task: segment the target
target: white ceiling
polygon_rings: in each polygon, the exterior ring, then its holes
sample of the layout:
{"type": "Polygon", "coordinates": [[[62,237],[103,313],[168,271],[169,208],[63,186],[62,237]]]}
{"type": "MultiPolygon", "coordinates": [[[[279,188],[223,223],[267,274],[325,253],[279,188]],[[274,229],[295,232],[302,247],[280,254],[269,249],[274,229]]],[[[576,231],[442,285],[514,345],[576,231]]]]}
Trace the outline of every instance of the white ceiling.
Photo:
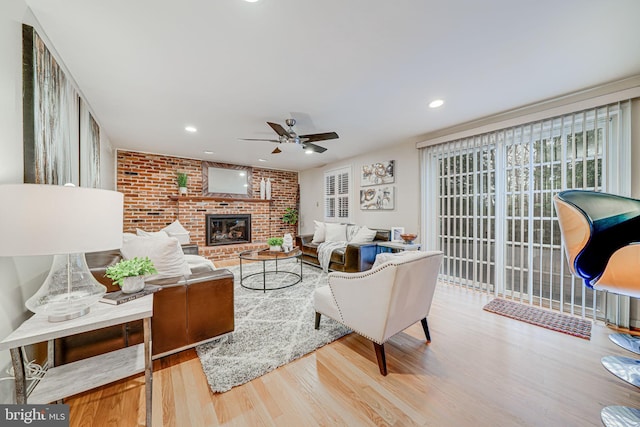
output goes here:
{"type": "Polygon", "coordinates": [[[267,0],[251,3],[239,0],[25,0],[82,91],[113,147],[272,168],[303,170],[402,142],[419,141],[425,134],[457,124],[640,73],[640,0],[267,0]],[[275,138],[266,121],[281,123],[289,116],[298,119],[298,134],[336,131],[341,138],[317,143],[329,149],[324,153],[285,152],[272,156],[276,143],[242,141],[238,138],[275,138]],[[438,97],[445,100],[444,106],[435,111],[426,105],[438,97]],[[198,132],[190,135],[183,130],[186,125],[197,126],[198,132]]]}

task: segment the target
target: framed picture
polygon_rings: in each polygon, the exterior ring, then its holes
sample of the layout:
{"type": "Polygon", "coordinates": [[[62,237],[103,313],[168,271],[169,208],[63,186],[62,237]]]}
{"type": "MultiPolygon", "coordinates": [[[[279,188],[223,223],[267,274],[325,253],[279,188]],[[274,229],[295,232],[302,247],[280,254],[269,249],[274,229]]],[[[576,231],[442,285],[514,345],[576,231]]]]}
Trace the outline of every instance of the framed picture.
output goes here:
{"type": "Polygon", "coordinates": [[[401,234],[404,234],[405,230],[404,227],[392,227],[391,230],[391,241],[396,242],[403,242],[403,239],[401,238],[401,234]]]}
{"type": "Polygon", "coordinates": [[[360,208],[363,210],[391,210],[395,208],[394,201],[395,200],[394,193],[394,186],[384,186],[384,187],[361,189],[360,192],[360,208]]]}
{"type": "Polygon", "coordinates": [[[99,126],[89,111],[85,102],[80,98],[80,186],[85,187],[100,188],[100,130],[99,126]]]}
{"type": "Polygon", "coordinates": [[[395,163],[394,159],[389,161],[384,161],[362,166],[361,181],[361,186],[368,186],[386,184],[395,183],[395,163]]]}
{"type": "Polygon", "coordinates": [[[24,168],[24,182],[29,183],[61,185],[68,183],[79,185],[79,96],[69,80],[33,27],[23,24],[23,110],[24,168]]]}

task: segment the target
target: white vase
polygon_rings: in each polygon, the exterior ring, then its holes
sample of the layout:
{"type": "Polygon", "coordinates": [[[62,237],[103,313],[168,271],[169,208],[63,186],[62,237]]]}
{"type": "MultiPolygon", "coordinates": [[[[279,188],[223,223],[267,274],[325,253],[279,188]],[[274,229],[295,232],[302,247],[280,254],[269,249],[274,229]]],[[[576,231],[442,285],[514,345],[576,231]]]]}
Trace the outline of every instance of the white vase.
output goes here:
{"type": "Polygon", "coordinates": [[[267,178],[266,185],[266,199],[271,199],[271,183],[270,178],[267,178]]]}
{"type": "Polygon", "coordinates": [[[270,246],[270,251],[281,251],[281,246],[270,246]]]}
{"type": "Polygon", "coordinates": [[[264,178],[262,178],[260,184],[260,197],[261,199],[265,199],[265,186],[266,184],[264,178]]]}
{"type": "Polygon", "coordinates": [[[179,187],[179,194],[184,195],[188,194],[187,193],[187,187],[179,187]]]}
{"type": "Polygon", "coordinates": [[[143,289],[145,285],[144,276],[134,276],[130,277],[125,277],[122,284],[121,289],[123,293],[134,293],[139,291],[143,289]]]}

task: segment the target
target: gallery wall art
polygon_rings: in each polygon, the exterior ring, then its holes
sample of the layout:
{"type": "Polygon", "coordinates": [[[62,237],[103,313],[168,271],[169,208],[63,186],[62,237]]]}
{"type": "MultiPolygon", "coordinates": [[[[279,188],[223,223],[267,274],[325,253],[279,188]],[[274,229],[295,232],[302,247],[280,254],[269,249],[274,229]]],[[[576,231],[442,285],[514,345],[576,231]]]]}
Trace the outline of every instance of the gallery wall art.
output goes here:
{"type": "Polygon", "coordinates": [[[82,110],[80,97],[74,86],[34,28],[23,24],[23,134],[24,156],[24,183],[31,183],[61,185],[68,183],[94,187],[99,187],[99,127],[87,110],[84,122],[81,127],[82,110]],[[80,177],[81,168],[84,172],[84,179],[80,177]],[[84,128],[84,136],[80,134],[84,128]]]}
{"type": "Polygon", "coordinates": [[[360,208],[363,210],[391,210],[395,208],[394,202],[395,200],[395,188],[392,186],[381,186],[381,187],[362,189],[360,191],[360,208]]]}
{"type": "Polygon", "coordinates": [[[394,183],[395,181],[395,160],[389,160],[366,165],[362,165],[361,178],[361,186],[369,186],[394,183]]]}

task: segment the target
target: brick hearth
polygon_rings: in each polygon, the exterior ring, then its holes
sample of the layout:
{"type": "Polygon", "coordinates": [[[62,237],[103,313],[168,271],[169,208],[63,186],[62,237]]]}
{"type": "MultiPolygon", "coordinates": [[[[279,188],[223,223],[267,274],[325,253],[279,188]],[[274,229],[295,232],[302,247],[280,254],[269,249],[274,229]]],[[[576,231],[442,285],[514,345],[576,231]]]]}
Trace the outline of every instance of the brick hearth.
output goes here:
{"type": "Polygon", "coordinates": [[[216,200],[202,196],[202,162],[198,160],[126,151],[118,151],[117,160],[117,190],[124,194],[124,231],[135,233],[137,228],[147,231],[157,231],[177,219],[190,232],[191,242],[199,246],[200,254],[214,261],[233,258],[240,252],[245,250],[266,247],[266,238],[273,236],[280,236],[288,232],[295,236],[297,227],[284,224],[281,219],[287,207],[298,207],[298,176],[296,172],[254,168],[252,172],[252,184],[254,199],[230,200],[216,200]],[[207,214],[235,214],[249,212],[252,216],[252,243],[244,244],[207,247],[205,241],[205,218],[207,214]],[[189,176],[187,196],[175,198],[178,194],[176,175],[177,170],[186,172],[189,176]],[[263,201],[259,199],[259,185],[261,178],[272,180],[272,201],[263,201]]]}

